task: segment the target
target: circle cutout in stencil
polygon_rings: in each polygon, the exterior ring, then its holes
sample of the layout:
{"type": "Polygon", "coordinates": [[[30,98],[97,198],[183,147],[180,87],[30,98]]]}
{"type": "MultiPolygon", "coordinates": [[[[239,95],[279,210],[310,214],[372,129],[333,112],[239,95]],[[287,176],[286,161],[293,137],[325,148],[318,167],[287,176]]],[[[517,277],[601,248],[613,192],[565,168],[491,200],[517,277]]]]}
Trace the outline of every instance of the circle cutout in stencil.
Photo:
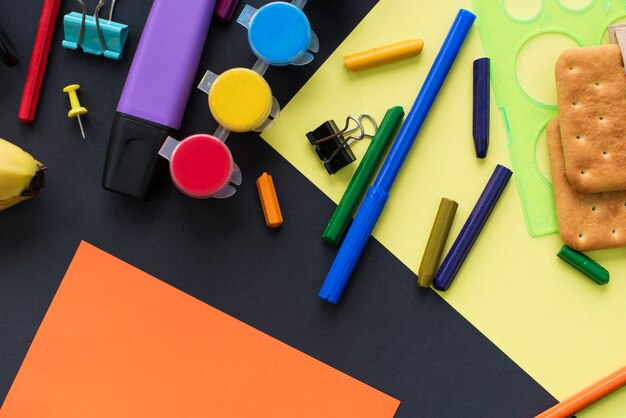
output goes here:
{"type": "Polygon", "coordinates": [[[559,0],[559,3],[565,8],[569,10],[574,12],[578,12],[583,10],[589,7],[593,2],[593,0],[559,0]]]}
{"type": "Polygon", "coordinates": [[[528,21],[536,18],[541,10],[542,6],[542,0],[527,0],[523,1],[517,0],[504,0],[504,6],[505,10],[510,17],[515,20],[522,21],[528,21]]]}
{"type": "Polygon", "coordinates": [[[542,104],[556,106],[556,90],[554,74],[555,64],[560,54],[567,49],[580,46],[578,42],[571,36],[558,32],[547,32],[533,36],[525,42],[517,54],[516,61],[516,77],[521,88],[530,98],[542,104]]]}
{"type": "Polygon", "coordinates": [[[625,23],[626,23],[626,16],[623,16],[619,18],[612,22],[604,28],[602,34],[600,44],[605,45],[610,43],[609,41],[608,30],[608,26],[616,24],[625,23]]]}
{"type": "Polygon", "coordinates": [[[547,129],[547,123],[541,131],[536,139],[535,150],[535,159],[538,171],[543,178],[548,184],[552,184],[551,166],[548,152],[547,129]]]}

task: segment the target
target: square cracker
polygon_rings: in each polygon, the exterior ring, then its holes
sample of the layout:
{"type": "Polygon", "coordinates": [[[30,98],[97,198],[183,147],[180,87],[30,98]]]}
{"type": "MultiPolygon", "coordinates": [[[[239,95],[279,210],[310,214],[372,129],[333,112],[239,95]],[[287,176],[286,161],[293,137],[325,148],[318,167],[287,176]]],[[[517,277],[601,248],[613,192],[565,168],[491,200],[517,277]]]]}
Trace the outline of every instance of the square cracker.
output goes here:
{"type": "Polygon", "coordinates": [[[585,194],[577,192],[568,181],[565,172],[564,156],[561,141],[561,131],[559,121],[556,117],[549,123],[547,131],[548,139],[548,148],[551,165],[553,186],[555,196],[558,221],[561,236],[565,244],[574,249],[581,251],[626,246],[626,191],[585,194]]]}
{"type": "Polygon", "coordinates": [[[616,44],[592,47],[569,49],[558,58],[555,70],[559,116],[567,177],[573,188],[582,193],[593,193],[626,190],[626,113],[626,77],[619,48],[616,44]]]}

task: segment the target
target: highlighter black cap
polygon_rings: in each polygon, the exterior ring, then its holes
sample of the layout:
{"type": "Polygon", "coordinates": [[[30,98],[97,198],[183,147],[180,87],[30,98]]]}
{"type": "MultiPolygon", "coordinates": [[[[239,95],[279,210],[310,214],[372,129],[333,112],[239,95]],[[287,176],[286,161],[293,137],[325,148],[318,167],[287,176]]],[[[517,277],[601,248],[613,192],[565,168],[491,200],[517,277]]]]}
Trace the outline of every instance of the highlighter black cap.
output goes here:
{"type": "Polygon", "coordinates": [[[158,155],[160,147],[168,136],[176,136],[177,131],[173,129],[151,123],[131,116],[116,112],[111,131],[104,170],[102,185],[106,190],[123,193],[144,200],[148,198],[154,181],[165,169],[168,162],[158,155]]]}
{"type": "Polygon", "coordinates": [[[122,92],[112,127],[104,170],[102,185],[105,189],[133,196],[142,199],[147,199],[155,176],[166,163],[157,153],[167,136],[176,136],[181,123],[205,42],[216,0],[186,0],[183,8],[179,0],[154,0],[122,92]]]}

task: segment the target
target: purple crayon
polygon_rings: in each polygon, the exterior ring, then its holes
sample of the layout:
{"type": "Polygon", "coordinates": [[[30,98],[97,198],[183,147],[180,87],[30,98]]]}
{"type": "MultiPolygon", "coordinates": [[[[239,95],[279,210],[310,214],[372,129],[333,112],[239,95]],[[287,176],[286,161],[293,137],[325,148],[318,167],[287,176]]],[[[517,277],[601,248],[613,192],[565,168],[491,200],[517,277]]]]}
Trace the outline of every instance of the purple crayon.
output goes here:
{"type": "Polygon", "coordinates": [[[451,248],[435,275],[433,285],[435,289],[443,291],[447,290],[451,284],[468,254],[510,179],[512,172],[507,168],[498,164],[495,169],[485,188],[451,248]]]}
{"type": "Polygon", "coordinates": [[[161,145],[168,136],[175,136],[180,127],[208,31],[216,0],[186,0],[183,5],[179,0],[154,0],[130,69],[115,115],[110,136],[102,184],[105,189],[145,199],[148,195],[152,180],[159,166],[165,166],[165,160],[157,156],[161,145]]]}
{"type": "Polygon", "coordinates": [[[217,18],[222,21],[228,21],[231,19],[235,9],[238,3],[238,0],[217,0],[214,13],[217,18]]]}
{"type": "Polygon", "coordinates": [[[476,154],[477,158],[486,158],[489,143],[490,98],[490,58],[481,58],[473,61],[473,136],[476,154]]]}

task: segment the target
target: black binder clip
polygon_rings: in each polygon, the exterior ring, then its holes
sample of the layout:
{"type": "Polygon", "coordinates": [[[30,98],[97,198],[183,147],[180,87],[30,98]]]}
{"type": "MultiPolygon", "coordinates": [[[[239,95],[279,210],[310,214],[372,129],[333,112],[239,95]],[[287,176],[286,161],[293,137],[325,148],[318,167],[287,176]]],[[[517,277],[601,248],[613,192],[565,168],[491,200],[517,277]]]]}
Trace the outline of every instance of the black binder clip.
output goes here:
{"type": "Polygon", "coordinates": [[[0,25],[0,60],[6,65],[10,67],[14,66],[19,62],[15,54],[14,49],[10,41],[3,31],[2,27],[0,25]]]}
{"type": "Polygon", "coordinates": [[[369,114],[361,114],[358,118],[353,116],[346,117],[346,126],[340,131],[333,119],[325,122],[313,131],[305,134],[310,143],[315,146],[315,150],[317,154],[322,161],[329,174],[333,174],[352,162],[356,160],[356,158],[350,147],[353,142],[367,137],[372,138],[378,128],[376,121],[369,114]],[[363,124],[363,119],[368,119],[374,128],[374,133],[366,133],[363,124]],[[350,128],[351,121],[355,123],[356,127],[350,128]],[[348,135],[356,131],[360,132],[357,135],[348,135]]]}

